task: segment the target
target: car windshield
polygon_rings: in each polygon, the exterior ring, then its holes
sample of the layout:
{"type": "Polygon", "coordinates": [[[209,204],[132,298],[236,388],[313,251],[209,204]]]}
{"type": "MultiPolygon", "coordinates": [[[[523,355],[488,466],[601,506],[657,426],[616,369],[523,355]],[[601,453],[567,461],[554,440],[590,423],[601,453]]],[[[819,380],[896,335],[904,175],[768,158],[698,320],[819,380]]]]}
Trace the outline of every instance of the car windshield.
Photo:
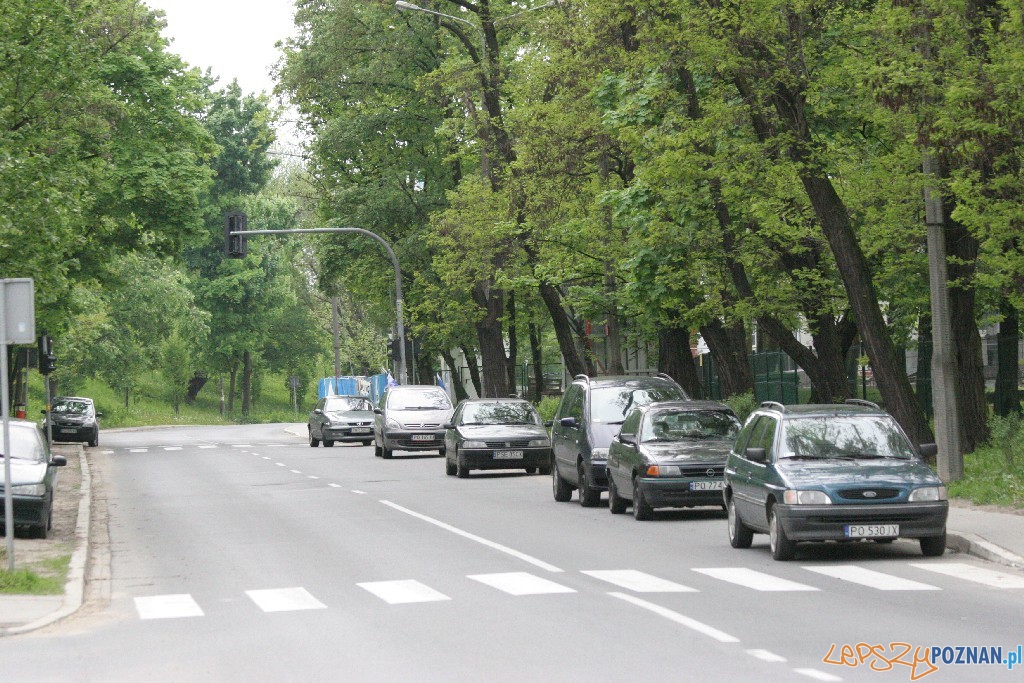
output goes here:
{"type": "Polygon", "coordinates": [[[636,407],[655,402],[673,400],[683,400],[687,398],[681,390],[669,384],[663,386],[637,387],[626,386],[595,388],[591,393],[590,414],[592,422],[605,423],[621,423],[629,411],[636,407]]]}
{"type": "Polygon", "coordinates": [[[539,416],[533,406],[525,402],[491,402],[486,403],[469,403],[464,407],[460,421],[461,425],[499,425],[518,424],[537,425],[541,424],[539,416]]]}
{"type": "Polygon", "coordinates": [[[741,426],[736,417],[722,410],[701,410],[695,411],[673,410],[664,410],[651,413],[642,426],[640,440],[644,442],[673,442],[699,440],[733,441],[741,426]]]}
{"type": "Polygon", "coordinates": [[[440,389],[431,389],[420,391],[397,391],[388,399],[387,408],[393,410],[447,410],[451,408],[451,403],[446,393],[440,389]]]}
{"type": "Polygon", "coordinates": [[[89,409],[89,404],[83,401],[68,400],[53,403],[51,412],[55,414],[61,414],[74,415],[87,413],[89,409]]]}
{"type": "Polygon", "coordinates": [[[786,419],[784,425],[783,450],[779,458],[880,458],[911,459],[915,456],[912,447],[894,420],[887,416],[865,415],[823,416],[786,419]]]}
{"type": "Polygon", "coordinates": [[[356,411],[372,411],[373,407],[367,399],[348,397],[337,397],[328,399],[325,403],[324,412],[356,411]]]}
{"type": "MultiPolygon", "coordinates": [[[[26,460],[36,462],[45,462],[46,458],[43,444],[34,427],[16,427],[12,425],[10,440],[12,459],[17,460],[26,460]]],[[[0,452],[3,449],[3,426],[0,422],[0,452]]],[[[5,455],[1,452],[0,456],[5,455]]]]}

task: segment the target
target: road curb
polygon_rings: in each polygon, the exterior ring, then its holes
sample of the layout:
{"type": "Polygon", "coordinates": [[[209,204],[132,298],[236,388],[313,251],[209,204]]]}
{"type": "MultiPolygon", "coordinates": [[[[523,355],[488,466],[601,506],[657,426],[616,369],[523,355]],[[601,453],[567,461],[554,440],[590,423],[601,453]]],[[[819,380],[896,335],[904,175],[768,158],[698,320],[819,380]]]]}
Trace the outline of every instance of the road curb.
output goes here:
{"type": "Polygon", "coordinates": [[[79,446],[79,460],[81,472],[80,498],[75,532],[76,544],[70,560],[61,608],[33,622],[19,626],[0,629],[0,637],[25,633],[47,626],[76,612],[83,604],[85,584],[85,573],[90,547],[91,501],[91,474],[84,447],[79,446]]]}
{"type": "Polygon", "coordinates": [[[1024,570],[1024,558],[1012,552],[994,544],[974,534],[947,532],[947,548],[1006,566],[1024,570]]]}

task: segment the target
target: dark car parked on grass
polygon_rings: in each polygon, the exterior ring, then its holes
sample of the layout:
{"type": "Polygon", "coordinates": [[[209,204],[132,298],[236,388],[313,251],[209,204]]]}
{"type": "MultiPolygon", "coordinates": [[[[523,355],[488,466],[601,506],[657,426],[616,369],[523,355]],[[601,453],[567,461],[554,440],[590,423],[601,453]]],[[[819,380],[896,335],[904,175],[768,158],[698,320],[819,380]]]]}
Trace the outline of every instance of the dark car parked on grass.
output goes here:
{"type": "MultiPolygon", "coordinates": [[[[27,527],[32,535],[39,538],[46,538],[51,523],[54,489],[56,482],[56,468],[67,464],[66,457],[58,455],[51,456],[45,437],[39,427],[33,422],[17,419],[10,419],[10,453],[0,453],[0,474],[3,474],[3,459],[8,458],[11,472],[11,493],[13,505],[13,521],[15,527],[27,527]]],[[[6,527],[5,508],[3,500],[5,494],[4,479],[0,479],[0,534],[4,533],[6,527]]],[[[0,421],[0,451],[3,447],[3,425],[0,421]]]]}
{"type": "Polygon", "coordinates": [[[375,456],[391,459],[394,450],[412,451],[435,450],[444,455],[445,424],[451,420],[454,409],[448,396],[441,387],[430,385],[403,385],[389,388],[381,398],[380,407],[375,411],[374,428],[375,456]]]}
{"type": "Polygon", "coordinates": [[[310,414],[307,423],[307,428],[310,447],[317,447],[322,440],[324,447],[331,447],[336,442],[360,442],[365,446],[369,446],[373,439],[374,406],[368,397],[360,396],[329,396],[320,399],[310,414]]]}
{"type": "MultiPolygon", "coordinates": [[[[747,419],[726,461],[724,498],[728,511],[728,537],[734,548],[749,548],[754,532],[767,533],[774,560],[792,559],[797,542],[871,540],[885,544],[899,538],[918,539],[924,556],[940,556],[945,550],[948,505],[946,488],[931,468],[919,459],[915,449],[895,420],[878,406],[866,401],[850,400],[843,404],[787,406],[766,401],[747,419]]],[[[935,455],[935,444],[920,445],[920,455],[935,455]]]]}
{"type": "MultiPolygon", "coordinates": [[[[93,448],[99,445],[99,423],[98,418],[102,417],[102,413],[96,411],[93,400],[85,397],[60,397],[53,399],[50,412],[51,428],[51,436],[54,442],[85,442],[93,448]]],[[[42,429],[46,429],[45,421],[42,429]]],[[[47,411],[42,411],[45,416],[47,411]]]]}
{"type": "Polygon", "coordinates": [[[726,458],[740,428],[740,423],[730,407],[724,404],[708,401],[673,401],[646,405],[631,411],[610,446],[607,463],[609,507],[612,514],[622,514],[631,503],[636,520],[652,519],[654,509],[667,507],[722,506],[723,473],[726,458]]]}
{"type": "Polygon", "coordinates": [[[552,480],[554,500],[561,502],[570,500],[573,488],[579,490],[579,503],[585,507],[597,506],[601,493],[607,486],[606,463],[609,447],[613,438],[618,432],[627,414],[636,407],[659,401],[688,400],[687,394],[670,376],[660,373],[656,376],[606,376],[592,379],[586,375],[577,375],[563,396],[552,426],[552,480]]]}
{"type": "Polygon", "coordinates": [[[545,426],[533,405],[524,399],[468,399],[460,402],[450,422],[445,425],[446,474],[466,478],[471,470],[522,469],[531,474],[538,470],[545,475],[550,472],[551,442],[545,426]]]}

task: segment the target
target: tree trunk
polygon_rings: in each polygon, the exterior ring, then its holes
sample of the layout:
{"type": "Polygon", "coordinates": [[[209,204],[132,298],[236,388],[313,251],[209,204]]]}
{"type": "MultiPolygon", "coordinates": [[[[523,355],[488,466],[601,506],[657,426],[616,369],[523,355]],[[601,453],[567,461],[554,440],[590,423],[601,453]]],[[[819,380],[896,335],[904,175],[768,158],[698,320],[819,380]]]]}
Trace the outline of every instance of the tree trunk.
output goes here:
{"type": "Polygon", "coordinates": [[[474,389],[477,397],[483,397],[481,379],[475,352],[471,353],[469,349],[464,345],[460,346],[466,360],[467,366],[474,389]]]}
{"type": "MultiPolygon", "coordinates": [[[[961,224],[947,218],[944,229],[948,261],[948,276],[950,283],[959,283],[948,288],[950,308],[951,332],[954,342],[958,368],[956,393],[960,414],[961,449],[965,453],[973,452],[988,439],[988,408],[985,395],[984,365],[980,333],[977,325],[974,280],[979,246],[977,241],[961,224]]],[[[953,206],[947,206],[943,214],[949,216],[953,206]]]]}
{"type": "Polygon", "coordinates": [[[493,282],[478,282],[473,289],[473,297],[478,306],[484,311],[484,317],[475,324],[482,363],[483,397],[507,397],[509,393],[507,370],[507,361],[502,324],[504,309],[504,292],[493,287],[493,282]]]}
{"type": "Polygon", "coordinates": [[[232,364],[230,372],[228,403],[228,414],[232,416],[234,415],[234,403],[238,368],[236,359],[232,364]]]}
{"type": "Polygon", "coordinates": [[[1000,298],[1000,308],[1003,318],[999,325],[999,331],[997,339],[997,373],[995,389],[995,400],[994,413],[1004,417],[1014,413],[1022,413],[1019,385],[1020,372],[1019,363],[1019,312],[1005,296],[1000,298]]]}
{"type": "Polygon", "coordinates": [[[196,399],[199,393],[205,385],[208,380],[208,376],[203,371],[195,371],[192,377],[189,381],[184,400],[186,404],[191,405],[196,399]]]}
{"type": "Polygon", "coordinates": [[[610,303],[607,311],[606,328],[607,370],[609,375],[625,375],[625,368],[622,361],[622,353],[621,330],[614,295],[616,284],[612,262],[605,262],[605,285],[606,295],[610,303]]]}
{"type": "Polygon", "coordinates": [[[658,331],[659,348],[658,353],[658,370],[667,374],[677,381],[692,399],[701,399],[704,395],[690,350],[689,331],[683,328],[661,326],[658,331]]]}
{"type": "Polygon", "coordinates": [[[457,366],[454,358],[450,351],[442,351],[440,354],[448,366],[451,370],[452,376],[451,383],[456,403],[468,398],[468,394],[465,389],[460,369],[457,366]]]}
{"type": "Polygon", "coordinates": [[[509,347],[506,366],[508,379],[509,391],[510,396],[516,394],[517,381],[516,373],[518,342],[517,329],[516,304],[514,292],[509,292],[507,302],[507,335],[509,342],[508,347],[509,347]]]}
{"type": "Polygon", "coordinates": [[[722,398],[754,391],[754,380],[749,361],[748,353],[749,343],[744,323],[738,321],[728,326],[716,318],[701,327],[701,333],[715,362],[722,398]]]}
{"type": "Polygon", "coordinates": [[[543,399],[544,382],[543,359],[540,335],[539,329],[535,323],[531,322],[528,325],[532,361],[534,370],[534,381],[535,385],[534,400],[537,404],[543,399]]]}
{"type": "Polygon", "coordinates": [[[563,307],[561,294],[556,287],[547,282],[541,281],[539,287],[541,297],[551,317],[559,347],[567,371],[571,377],[588,372],[583,354],[577,340],[570,317],[563,307]]]}
{"type": "Polygon", "coordinates": [[[931,387],[932,377],[931,367],[933,352],[931,314],[922,314],[919,319],[918,328],[918,343],[917,374],[916,388],[918,399],[923,411],[926,415],[932,415],[934,410],[931,387]]]}
{"type": "Polygon", "coordinates": [[[252,384],[253,366],[251,352],[246,350],[243,354],[242,396],[242,415],[245,417],[249,416],[251,407],[252,395],[252,384]]]}

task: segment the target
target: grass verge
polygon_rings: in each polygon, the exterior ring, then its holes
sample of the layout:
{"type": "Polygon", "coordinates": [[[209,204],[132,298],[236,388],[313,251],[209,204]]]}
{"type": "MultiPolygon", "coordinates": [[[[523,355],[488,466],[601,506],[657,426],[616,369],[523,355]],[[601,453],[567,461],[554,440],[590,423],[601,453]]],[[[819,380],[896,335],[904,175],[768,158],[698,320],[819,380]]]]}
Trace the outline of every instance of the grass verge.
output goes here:
{"type": "Polygon", "coordinates": [[[1017,414],[1009,417],[993,417],[990,425],[991,437],[987,444],[964,458],[964,476],[961,480],[950,483],[948,489],[950,496],[966,499],[981,505],[994,505],[1024,509],[1024,421],[1017,414]]]}
{"type": "MultiPolygon", "coordinates": [[[[41,595],[55,595],[63,592],[70,561],[70,555],[64,555],[59,557],[41,561],[36,567],[16,569],[12,572],[6,569],[0,569],[0,594],[41,595]]],[[[6,552],[0,552],[0,558],[6,559],[6,552]]]]}

